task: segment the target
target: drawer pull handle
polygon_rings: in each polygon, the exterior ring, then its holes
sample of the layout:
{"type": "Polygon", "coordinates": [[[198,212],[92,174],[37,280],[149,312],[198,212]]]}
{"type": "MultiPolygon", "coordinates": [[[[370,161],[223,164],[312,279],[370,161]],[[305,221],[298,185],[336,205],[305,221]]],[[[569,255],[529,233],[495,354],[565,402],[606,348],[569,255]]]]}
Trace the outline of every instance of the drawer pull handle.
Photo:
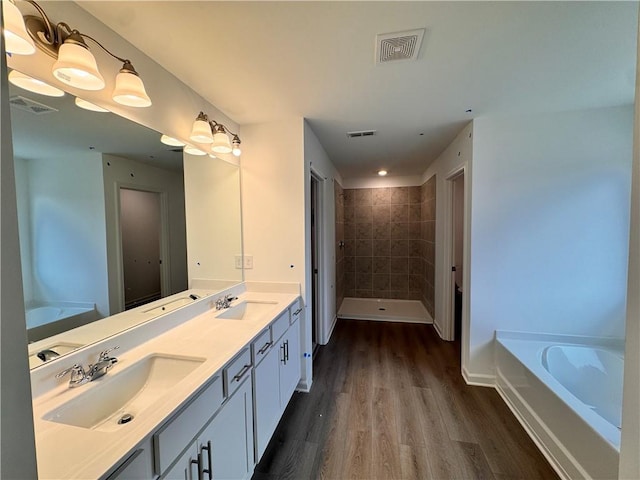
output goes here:
{"type": "Polygon", "coordinates": [[[295,316],[299,314],[302,310],[302,308],[300,308],[294,312],[293,315],[295,316]]]}
{"type": "Polygon", "coordinates": [[[265,343],[263,347],[258,350],[258,353],[261,355],[265,353],[272,344],[272,343],[273,342],[269,341],[265,343]]]}
{"type": "Polygon", "coordinates": [[[240,380],[247,372],[250,368],[251,368],[252,364],[245,364],[244,366],[239,373],[234,376],[233,379],[236,381],[240,381],[240,380]]]}

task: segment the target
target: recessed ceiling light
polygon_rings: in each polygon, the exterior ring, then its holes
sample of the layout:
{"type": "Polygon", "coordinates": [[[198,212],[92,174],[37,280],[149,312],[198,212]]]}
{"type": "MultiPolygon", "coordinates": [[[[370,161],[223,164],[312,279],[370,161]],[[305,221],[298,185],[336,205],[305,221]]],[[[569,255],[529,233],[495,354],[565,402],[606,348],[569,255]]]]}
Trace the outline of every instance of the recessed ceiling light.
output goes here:
{"type": "Polygon", "coordinates": [[[380,176],[386,176],[388,172],[384,169],[381,169],[376,173],[380,176]]]}
{"type": "Polygon", "coordinates": [[[105,109],[85,100],[78,97],[76,97],[75,100],[75,104],[80,108],[91,111],[96,112],[109,112],[109,110],[105,109]]]}
{"type": "Polygon", "coordinates": [[[60,97],[64,96],[65,92],[47,83],[12,69],[8,76],[8,80],[14,85],[25,90],[35,93],[53,97],[60,97]]]}

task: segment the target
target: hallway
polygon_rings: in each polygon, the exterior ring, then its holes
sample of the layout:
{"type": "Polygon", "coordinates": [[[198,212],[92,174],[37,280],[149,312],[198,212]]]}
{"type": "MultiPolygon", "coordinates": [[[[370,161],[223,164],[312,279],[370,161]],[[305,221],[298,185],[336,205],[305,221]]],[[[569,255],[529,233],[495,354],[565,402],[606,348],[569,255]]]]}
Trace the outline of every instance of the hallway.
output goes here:
{"type": "Polygon", "coordinates": [[[310,394],[295,393],[253,477],[258,480],[324,478],[329,479],[359,478],[364,479],[555,479],[556,475],[495,391],[488,388],[466,386],[459,369],[459,344],[441,341],[430,325],[339,320],[330,343],[321,348],[314,363],[314,382],[310,394]]]}

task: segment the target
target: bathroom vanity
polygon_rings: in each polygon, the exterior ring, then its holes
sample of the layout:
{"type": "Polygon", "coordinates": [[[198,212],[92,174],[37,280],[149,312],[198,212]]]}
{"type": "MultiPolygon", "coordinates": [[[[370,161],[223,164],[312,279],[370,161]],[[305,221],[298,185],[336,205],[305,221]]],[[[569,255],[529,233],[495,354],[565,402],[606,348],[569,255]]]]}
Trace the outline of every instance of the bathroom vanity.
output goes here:
{"type": "Polygon", "coordinates": [[[39,478],[44,479],[203,479],[250,479],[299,381],[301,369],[300,327],[304,313],[298,285],[275,285],[272,292],[263,284],[254,289],[248,284],[242,284],[217,294],[211,295],[93,345],[81,349],[32,371],[33,403],[39,478]],[[103,377],[70,389],[68,377],[56,379],[56,374],[76,364],[87,365],[96,361],[101,351],[119,346],[109,354],[118,359],[103,377]],[[227,308],[216,309],[216,302],[226,295],[236,297],[227,308]]]}

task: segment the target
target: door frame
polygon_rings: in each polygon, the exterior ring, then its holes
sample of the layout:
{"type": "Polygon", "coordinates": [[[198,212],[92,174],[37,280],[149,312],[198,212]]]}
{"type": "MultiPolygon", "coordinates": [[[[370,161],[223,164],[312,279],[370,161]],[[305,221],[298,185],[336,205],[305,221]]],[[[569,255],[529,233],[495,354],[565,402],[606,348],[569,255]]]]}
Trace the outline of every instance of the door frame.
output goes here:
{"type": "Polygon", "coordinates": [[[169,222],[168,195],[166,191],[138,185],[126,182],[115,182],[115,188],[116,192],[115,197],[116,202],[115,229],[117,240],[114,245],[115,265],[116,270],[115,275],[117,286],[115,294],[116,304],[119,312],[123,312],[125,306],[122,232],[120,220],[122,208],[120,198],[120,189],[126,189],[159,194],[160,200],[160,252],[162,262],[160,266],[160,275],[161,297],[165,297],[169,294],[171,287],[171,278],[169,234],[169,222]]]}
{"type": "MultiPolygon", "coordinates": [[[[311,291],[312,305],[312,317],[311,322],[312,326],[315,330],[316,344],[326,344],[325,333],[325,288],[326,279],[325,250],[325,206],[324,202],[325,198],[325,177],[311,166],[310,171],[310,195],[311,193],[311,184],[316,181],[316,193],[315,204],[310,205],[312,211],[315,211],[315,244],[312,242],[311,248],[315,250],[318,272],[315,292],[311,291]],[[315,306],[316,323],[313,325],[313,309],[315,306]]],[[[312,263],[311,268],[312,284],[313,286],[314,267],[312,263]]]]}
{"type": "Polygon", "coordinates": [[[463,257],[462,261],[463,271],[462,326],[461,337],[463,346],[468,338],[468,318],[469,280],[469,234],[469,211],[468,164],[465,162],[449,172],[445,177],[445,202],[443,254],[445,270],[443,274],[443,314],[444,320],[440,328],[441,338],[452,342],[455,338],[455,301],[452,274],[452,269],[454,258],[453,242],[454,238],[454,181],[464,175],[464,180],[463,257]]]}

